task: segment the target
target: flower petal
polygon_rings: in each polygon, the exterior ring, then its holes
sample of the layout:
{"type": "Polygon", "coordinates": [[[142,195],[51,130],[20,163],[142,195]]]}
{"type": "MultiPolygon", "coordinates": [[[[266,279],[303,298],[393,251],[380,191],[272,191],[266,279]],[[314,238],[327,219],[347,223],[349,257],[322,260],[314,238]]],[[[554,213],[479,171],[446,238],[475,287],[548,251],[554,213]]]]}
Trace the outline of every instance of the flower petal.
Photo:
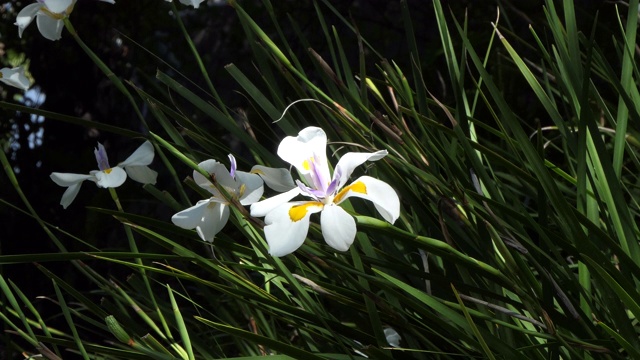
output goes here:
{"type": "Polygon", "coordinates": [[[57,185],[67,187],[83,182],[83,181],[91,179],[92,181],[96,181],[95,177],[92,175],[83,174],[63,173],[54,172],[50,174],[50,177],[57,185]]]}
{"type": "Polygon", "coordinates": [[[258,217],[265,216],[279,206],[286,203],[301,193],[300,188],[296,187],[288,191],[266,199],[251,205],[251,216],[258,217]]]}
{"type": "Polygon", "coordinates": [[[142,145],[135,150],[129,157],[118,165],[122,167],[131,166],[145,166],[151,164],[153,160],[154,156],[154,147],[149,141],[145,141],[142,145]]]}
{"type": "Polygon", "coordinates": [[[27,90],[31,84],[25,74],[23,67],[16,67],[14,68],[4,68],[0,69],[0,81],[1,81],[7,84],[23,90],[27,90]]]}
{"type": "Polygon", "coordinates": [[[34,3],[24,7],[18,14],[16,20],[17,21],[13,24],[18,26],[19,33],[19,37],[21,38],[24,30],[35,18],[37,13],[44,6],[40,3],[34,3]]]}
{"type": "Polygon", "coordinates": [[[198,8],[200,3],[201,3],[205,0],[180,0],[181,3],[185,5],[191,5],[195,8],[198,8]]]}
{"type": "Polygon", "coordinates": [[[338,204],[350,197],[359,197],[373,202],[375,207],[385,220],[393,224],[399,216],[400,210],[400,205],[398,195],[392,187],[383,181],[367,176],[362,176],[339,192],[334,199],[334,203],[338,204]]]}
{"type": "Polygon", "coordinates": [[[229,208],[225,204],[211,201],[205,209],[201,224],[195,228],[200,238],[206,241],[212,242],[216,234],[220,232],[227,222],[230,214],[229,208]]]}
{"type": "Polygon", "coordinates": [[[145,184],[156,184],[157,180],[158,173],[147,166],[125,166],[124,169],[129,177],[138,182],[145,184]]]}
{"type": "Polygon", "coordinates": [[[212,201],[209,199],[198,201],[196,205],[192,206],[173,215],[171,219],[175,225],[184,229],[194,229],[201,223],[204,216],[204,211],[208,204],[212,201]]]}
{"type": "Polygon", "coordinates": [[[240,185],[239,194],[239,200],[242,205],[249,205],[254,203],[258,201],[262,196],[264,190],[263,181],[258,175],[240,171],[236,171],[236,180],[240,185]]]}
{"type": "Polygon", "coordinates": [[[62,29],[64,28],[64,24],[62,20],[53,18],[49,16],[43,14],[39,14],[36,19],[37,26],[42,36],[49,40],[55,41],[61,38],[62,29]]]}
{"type": "Polygon", "coordinates": [[[75,1],[76,0],[41,0],[49,11],[56,14],[60,14],[65,12],[75,1]]]}
{"type": "Polygon", "coordinates": [[[252,167],[251,172],[252,173],[259,175],[267,186],[272,189],[279,192],[285,192],[297,186],[294,182],[290,172],[284,168],[272,168],[260,165],[256,165],[252,167]]]}
{"type": "Polygon", "coordinates": [[[201,200],[195,205],[176,214],[172,217],[172,221],[175,225],[185,229],[195,229],[202,240],[212,242],[215,236],[225,225],[229,217],[229,208],[224,204],[217,202],[213,199],[201,200]]]}
{"type": "Polygon", "coordinates": [[[390,327],[388,327],[383,330],[386,340],[391,347],[396,347],[396,348],[400,346],[401,337],[398,332],[394,329],[390,327]]]}
{"type": "Polygon", "coordinates": [[[389,153],[385,150],[383,150],[372,153],[349,152],[342,156],[338,162],[334,171],[334,179],[338,179],[337,189],[341,189],[346,184],[354,169],[366,161],[375,161],[381,159],[389,153]]]}
{"type": "Polygon", "coordinates": [[[69,186],[65,191],[61,199],[60,203],[63,207],[65,209],[71,204],[79,192],[80,188],[81,188],[82,182],[77,183],[69,186]]]}
{"type": "Polygon", "coordinates": [[[315,127],[307,127],[299,132],[297,137],[288,136],[283,139],[278,148],[277,154],[283,159],[295,167],[305,178],[309,184],[313,184],[315,188],[325,190],[331,181],[330,177],[328,164],[326,156],[326,149],[327,139],[326,134],[321,128],[315,127]]]}
{"type": "Polygon", "coordinates": [[[321,225],[322,233],[326,243],[333,248],[339,251],[347,251],[353,242],[355,238],[357,230],[354,218],[339,206],[334,204],[325,206],[321,213],[321,225]]]}
{"type": "Polygon", "coordinates": [[[200,168],[210,174],[210,178],[207,178],[197,171],[193,171],[193,177],[196,183],[201,187],[211,192],[215,196],[220,198],[221,196],[219,192],[211,181],[213,178],[220,185],[228,189],[233,189],[234,192],[237,186],[236,181],[231,177],[230,173],[225,166],[216,160],[210,159],[197,164],[200,168]]]}
{"type": "Polygon", "coordinates": [[[98,142],[98,146],[95,150],[94,148],[94,153],[99,169],[99,170],[103,171],[111,168],[108,161],[108,157],[106,151],[104,147],[101,143],[98,142]]]}
{"type": "Polygon", "coordinates": [[[97,185],[103,188],[113,188],[118,187],[124,183],[127,177],[126,171],[117,166],[103,171],[92,171],[91,174],[95,176],[97,185]]]}
{"type": "Polygon", "coordinates": [[[296,250],[303,244],[308,232],[310,215],[322,210],[322,204],[317,202],[293,202],[281,205],[266,215],[265,220],[265,225],[264,230],[266,239],[269,246],[269,254],[276,257],[288,255],[296,250]]]}

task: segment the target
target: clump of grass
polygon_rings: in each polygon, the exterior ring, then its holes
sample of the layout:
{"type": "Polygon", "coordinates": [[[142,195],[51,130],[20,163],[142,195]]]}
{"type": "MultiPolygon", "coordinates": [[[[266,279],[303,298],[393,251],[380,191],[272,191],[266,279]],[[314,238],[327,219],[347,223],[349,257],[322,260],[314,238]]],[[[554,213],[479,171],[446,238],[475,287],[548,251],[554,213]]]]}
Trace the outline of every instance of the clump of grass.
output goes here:
{"type": "MultiPolygon", "coordinates": [[[[443,81],[454,96],[446,101],[426,85],[421,49],[416,39],[407,2],[401,4],[411,62],[406,69],[383,57],[360,36],[357,27],[327,1],[314,2],[317,20],[328,49],[324,56],[310,48],[304,59],[292,49],[292,42],[308,43],[296,19],[275,18],[271,2],[263,3],[273,22],[259,25],[237,0],[232,2],[253,52],[254,68],[225,67],[251,106],[244,114],[228,109],[209,79],[195,46],[189,47],[207,82],[207,98],[161,70],[155,75],[159,86],[154,92],[133,88],[152,112],[144,121],[171,183],[144,186],[150,200],[176,212],[190,206],[199,188],[175,169],[194,168],[205,158],[222,159],[233,149],[218,135],[203,130],[210,121],[234,136],[248,155],[238,159],[242,168],[253,165],[284,166],[273,150],[283,134],[294,135],[306,125],[321,126],[329,135],[332,158],[351,150],[388,150],[388,156],[362,171],[392,184],[402,200],[401,217],[393,226],[376,218],[375,208],[354,200],[346,208],[355,215],[359,231],[349,252],[337,253],[323,242],[319,227],[314,224],[304,245],[297,253],[281,258],[269,257],[261,224],[235,208],[228,227],[211,244],[203,243],[194,231],[179,229],[167,220],[133,213],[125,207],[89,209],[119,221],[127,232],[129,250],[109,251],[87,247],[77,252],[65,251],[64,242],[84,239],[63,232],[41,219],[25,196],[15,209],[32,218],[62,250],[56,254],[0,255],[0,263],[38,262],[43,278],[51,280],[68,329],[52,329],[16,284],[0,277],[3,298],[0,316],[9,328],[13,344],[50,357],[64,357],[66,348],[88,359],[207,359],[272,355],[297,359],[390,358],[640,358],[636,316],[640,315],[637,182],[637,128],[639,97],[635,47],[638,0],[618,9],[619,28],[611,32],[618,53],[606,56],[593,36],[601,19],[595,18],[592,33],[579,31],[573,1],[546,1],[544,25],[530,27],[534,42],[523,56],[522,43],[500,22],[509,20],[509,9],[493,24],[483,49],[470,40],[466,19],[448,14],[438,0],[432,4],[441,44],[443,81]],[[507,89],[513,82],[500,74],[514,74],[546,118],[537,123],[513,102],[507,89]],[[70,262],[96,291],[86,295],[47,268],[46,261],[70,262]],[[344,44],[342,35],[326,21],[327,12],[353,30],[357,43],[344,44]],[[129,277],[108,277],[91,266],[106,262],[128,271],[129,277]],[[399,348],[389,345],[389,327],[401,336],[399,348]],[[350,63],[347,48],[358,48],[358,63],[350,63]],[[295,40],[282,35],[284,26],[293,28],[295,40]],[[287,105],[299,99],[315,99],[293,105],[282,115],[287,105]],[[174,109],[175,99],[190,109],[174,109]]],[[[5,154],[0,159],[16,191],[22,193],[5,154]]],[[[32,111],[24,107],[3,103],[3,108],[32,111]]],[[[60,116],[88,127],[95,124],[60,116]]],[[[128,130],[105,128],[132,137],[128,130]]]]}

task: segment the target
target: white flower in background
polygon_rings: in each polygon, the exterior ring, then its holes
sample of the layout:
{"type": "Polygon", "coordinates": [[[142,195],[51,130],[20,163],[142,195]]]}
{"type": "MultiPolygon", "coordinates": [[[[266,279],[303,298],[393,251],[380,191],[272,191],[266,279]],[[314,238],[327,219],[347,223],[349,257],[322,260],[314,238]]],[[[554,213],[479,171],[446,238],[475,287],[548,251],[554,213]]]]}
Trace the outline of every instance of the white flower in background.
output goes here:
{"type": "Polygon", "coordinates": [[[174,224],[185,229],[195,229],[202,240],[212,242],[215,236],[224,226],[228,220],[230,212],[228,205],[231,199],[227,199],[216,186],[223,188],[226,193],[233,198],[238,200],[241,205],[249,205],[259,200],[263,192],[263,181],[258,175],[240,171],[236,171],[237,165],[234,157],[229,154],[230,164],[230,170],[216,160],[207,160],[197,165],[210,175],[209,179],[197,171],[193,171],[193,179],[200,187],[209,191],[212,195],[209,199],[201,200],[195,205],[176,214],[171,218],[174,224]],[[214,186],[212,179],[216,182],[214,186]]]}
{"type": "Polygon", "coordinates": [[[157,173],[146,166],[152,162],[154,155],[154,149],[152,144],[147,140],[130,156],[123,162],[114,167],[110,167],[107,155],[103,145],[98,142],[98,148],[94,150],[99,169],[91,171],[90,174],[59,173],[55,172],[49,176],[56,184],[67,188],[62,197],[60,204],[66,209],[73,201],[77,195],[83,182],[86,180],[94,181],[98,187],[105,188],[113,188],[118,187],[123,184],[128,175],[138,182],[156,184],[157,173]]]}
{"type": "MultiPolygon", "coordinates": [[[[21,38],[25,28],[35,19],[39,30],[43,37],[52,41],[59,40],[64,26],[63,20],[70,15],[77,0],[38,0],[37,2],[26,6],[18,13],[15,24],[18,26],[19,34],[21,38]]],[[[113,4],[115,0],[99,0],[113,4]]]]}
{"type": "Polygon", "coordinates": [[[291,253],[300,247],[307,236],[311,214],[321,212],[321,228],[323,236],[328,245],[339,251],[346,251],[354,241],[357,229],[354,218],[338,205],[350,197],[359,197],[373,202],[375,207],[385,220],[392,223],[399,217],[400,206],[398,196],[391,186],[384,182],[364,175],[345,187],[346,183],[355,168],[365,162],[379,160],[388,154],[386,150],[369,153],[360,153],[350,152],[340,158],[331,177],[326,155],[327,136],[322,129],[315,127],[307,127],[301,131],[297,137],[287,136],[280,144],[277,152],[280,157],[295,167],[307,183],[297,181],[298,186],[283,193],[251,205],[251,216],[265,216],[265,234],[269,247],[269,251],[272,256],[283,256],[291,253]],[[312,199],[307,201],[289,201],[299,194],[312,199]]]}
{"type": "MultiPolygon", "coordinates": [[[[181,3],[188,6],[189,5],[193,6],[194,8],[198,8],[201,3],[205,1],[203,0],[180,0],[181,3]]],[[[171,2],[173,0],[164,0],[167,2],[171,2]]]]}
{"type": "Polygon", "coordinates": [[[23,67],[15,67],[13,68],[4,68],[0,69],[0,81],[11,86],[24,90],[28,89],[30,85],[29,81],[25,74],[23,67]]]}
{"type": "Polygon", "coordinates": [[[398,332],[394,329],[390,327],[388,327],[383,330],[386,339],[388,343],[391,347],[398,348],[400,345],[401,337],[398,332]]]}

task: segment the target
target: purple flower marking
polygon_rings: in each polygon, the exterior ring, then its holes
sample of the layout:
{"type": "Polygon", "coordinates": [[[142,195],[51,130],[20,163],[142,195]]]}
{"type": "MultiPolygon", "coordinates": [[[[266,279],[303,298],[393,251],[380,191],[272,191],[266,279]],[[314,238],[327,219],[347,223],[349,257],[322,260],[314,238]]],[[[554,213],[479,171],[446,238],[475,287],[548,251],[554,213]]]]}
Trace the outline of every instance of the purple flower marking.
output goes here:
{"type": "Polygon", "coordinates": [[[235,174],[237,167],[237,163],[235,158],[233,155],[229,154],[228,156],[230,160],[230,171],[229,171],[232,178],[235,179],[235,174]]]}
{"type": "Polygon", "coordinates": [[[99,168],[100,171],[104,171],[111,168],[109,165],[108,158],[106,151],[104,147],[101,143],[98,143],[98,148],[94,150],[94,152],[99,168]]]}

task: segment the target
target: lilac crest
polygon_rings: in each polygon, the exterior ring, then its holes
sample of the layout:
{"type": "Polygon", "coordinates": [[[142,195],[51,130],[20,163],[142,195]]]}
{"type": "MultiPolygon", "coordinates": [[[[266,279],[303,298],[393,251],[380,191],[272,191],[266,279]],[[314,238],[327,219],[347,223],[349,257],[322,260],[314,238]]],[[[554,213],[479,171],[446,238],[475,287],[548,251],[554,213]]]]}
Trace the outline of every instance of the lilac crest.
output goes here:
{"type": "Polygon", "coordinates": [[[101,143],[98,143],[98,148],[94,150],[94,152],[98,165],[100,171],[102,171],[112,168],[109,166],[108,157],[106,151],[104,147],[101,143]]]}

